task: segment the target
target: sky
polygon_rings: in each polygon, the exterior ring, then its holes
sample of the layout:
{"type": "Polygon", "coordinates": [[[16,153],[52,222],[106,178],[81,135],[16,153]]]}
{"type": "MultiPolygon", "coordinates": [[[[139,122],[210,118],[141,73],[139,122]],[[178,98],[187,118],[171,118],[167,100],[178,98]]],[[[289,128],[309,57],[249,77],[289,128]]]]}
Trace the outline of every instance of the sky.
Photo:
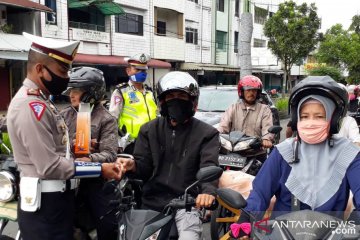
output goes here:
{"type": "Polygon", "coordinates": [[[302,0],[293,0],[298,4],[305,2],[308,3],[312,3],[314,2],[318,9],[317,12],[322,21],[321,31],[324,32],[332,26],[338,23],[342,24],[344,29],[346,29],[350,26],[352,17],[357,14],[360,14],[360,0],[302,0]]]}

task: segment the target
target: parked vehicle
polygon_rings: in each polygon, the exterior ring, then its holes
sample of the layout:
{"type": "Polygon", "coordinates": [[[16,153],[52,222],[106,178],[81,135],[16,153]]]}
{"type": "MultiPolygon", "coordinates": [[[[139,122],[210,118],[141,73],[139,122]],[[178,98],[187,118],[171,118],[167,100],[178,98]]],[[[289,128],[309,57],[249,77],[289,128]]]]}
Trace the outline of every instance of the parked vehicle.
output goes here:
{"type": "MultiPolygon", "coordinates": [[[[235,131],[228,134],[220,134],[221,147],[219,157],[219,162],[220,166],[226,169],[239,170],[255,176],[261,167],[262,163],[257,157],[260,155],[264,154],[264,152],[260,151],[262,144],[262,138],[250,136],[247,136],[243,133],[239,131],[235,131]]],[[[278,135],[283,128],[279,126],[273,126],[269,128],[268,133],[261,137],[263,137],[269,133],[273,134],[278,135]]]]}
{"type": "MultiPolygon", "coordinates": [[[[123,196],[122,186],[120,186],[126,182],[119,183],[115,189],[118,194],[120,200],[110,203],[117,206],[114,208],[116,208],[120,217],[119,222],[119,240],[130,240],[134,239],[145,240],[155,239],[159,240],[168,239],[177,239],[178,237],[175,223],[174,220],[177,209],[186,209],[186,211],[191,211],[191,209],[195,204],[195,199],[187,193],[189,189],[195,186],[199,183],[210,182],[219,178],[223,171],[221,168],[214,166],[209,166],[200,169],[196,175],[197,181],[187,187],[182,197],[171,200],[162,212],[152,211],[154,210],[134,209],[135,202],[130,199],[122,199],[121,196],[123,196]]],[[[216,201],[213,205],[212,209],[217,208],[216,201]]]]}
{"type": "MultiPolygon", "coordinates": [[[[219,86],[211,86],[201,87],[197,112],[195,113],[195,117],[217,128],[218,123],[220,122],[222,113],[229,107],[234,103],[240,100],[239,99],[237,88],[237,86],[229,85],[223,85],[219,86]]],[[[259,99],[260,102],[269,106],[272,112],[273,118],[273,125],[280,125],[279,113],[272,100],[265,90],[262,90],[262,93],[259,99]]],[[[280,135],[275,139],[275,143],[279,143],[280,135]]]]}
{"type": "MultiPolygon", "coordinates": [[[[247,204],[241,194],[230,189],[217,189],[218,198],[232,208],[241,210],[242,214],[250,215],[252,232],[251,239],[273,239],[282,240],[295,239],[293,240],[302,239],[312,240],[323,239],[333,240],[348,239],[359,239],[360,235],[360,227],[353,222],[346,222],[336,217],[320,212],[309,210],[305,210],[295,211],[279,216],[272,220],[262,221],[257,219],[250,213],[244,210],[247,204]]],[[[229,233],[219,239],[230,239],[229,233]]]]}
{"type": "MultiPolygon", "coordinates": [[[[20,177],[18,169],[11,152],[9,148],[3,143],[2,139],[0,139],[0,144],[3,149],[6,149],[7,153],[0,154],[0,163],[1,167],[0,174],[0,240],[13,240],[13,238],[5,235],[4,236],[3,232],[9,221],[17,222],[17,203],[19,196],[19,187],[20,177]]],[[[18,231],[15,239],[18,240],[22,239],[20,231],[18,231]]],[[[0,134],[1,137],[1,131],[0,134]]]]}

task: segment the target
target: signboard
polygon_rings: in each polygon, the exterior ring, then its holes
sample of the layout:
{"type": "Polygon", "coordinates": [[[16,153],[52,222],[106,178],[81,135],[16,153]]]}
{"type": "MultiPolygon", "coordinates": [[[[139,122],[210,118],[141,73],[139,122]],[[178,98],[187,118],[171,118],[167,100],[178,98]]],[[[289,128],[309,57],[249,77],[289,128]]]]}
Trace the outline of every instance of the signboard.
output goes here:
{"type": "Polygon", "coordinates": [[[76,40],[93,42],[110,43],[110,37],[109,33],[96,31],[84,29],[81,29],[73,28],[72,31],[73,40],[76,40]]]}

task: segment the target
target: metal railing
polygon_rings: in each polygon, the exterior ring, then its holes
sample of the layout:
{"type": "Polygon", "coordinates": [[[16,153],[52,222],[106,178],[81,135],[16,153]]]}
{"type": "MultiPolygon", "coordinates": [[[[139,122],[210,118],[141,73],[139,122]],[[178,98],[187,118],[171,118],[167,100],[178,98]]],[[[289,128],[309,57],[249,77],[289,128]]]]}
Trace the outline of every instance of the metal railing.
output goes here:
{"type": "Polygon", "coordinates": [[[94,24],[78,22],[69,21],[69,27],[83,29],[92,30],[96,31],[105,32],[105,26],[98,25],[94,24]]]}

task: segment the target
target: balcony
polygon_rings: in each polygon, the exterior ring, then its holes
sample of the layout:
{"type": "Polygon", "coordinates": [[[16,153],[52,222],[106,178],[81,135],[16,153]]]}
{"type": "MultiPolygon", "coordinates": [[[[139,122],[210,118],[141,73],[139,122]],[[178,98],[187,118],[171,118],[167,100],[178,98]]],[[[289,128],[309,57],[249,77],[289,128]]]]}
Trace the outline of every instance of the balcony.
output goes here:
{"type": "Polygon", "coordinates": [[[159,59],[169,60],[184,61],[185,59],[185,43],[184,39],[162,36],[156,36],[155,34],[154,39],[154,58],[159,59]]]}

